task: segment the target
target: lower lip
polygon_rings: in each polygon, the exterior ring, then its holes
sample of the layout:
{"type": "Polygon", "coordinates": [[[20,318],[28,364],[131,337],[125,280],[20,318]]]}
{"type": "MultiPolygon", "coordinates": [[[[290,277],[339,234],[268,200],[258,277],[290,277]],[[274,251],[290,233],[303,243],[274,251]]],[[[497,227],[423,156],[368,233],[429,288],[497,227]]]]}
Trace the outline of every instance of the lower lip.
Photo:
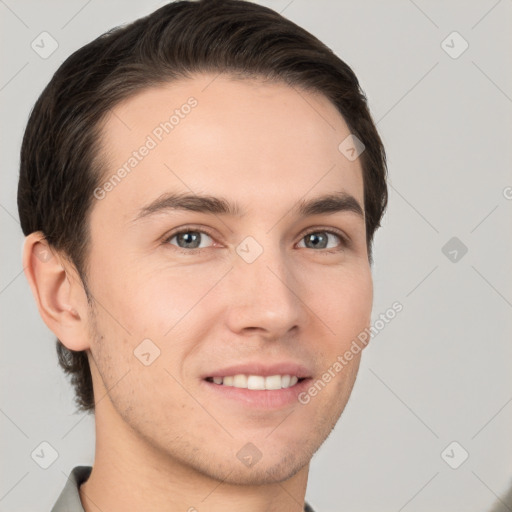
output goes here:
{"type": "Polygon", "coordinates": [[[210,392],[215,394],[216,396],[225,398],[231,401],[236,401],[251,408],[266,409],[279,409],[290,405],[294,403],[299,403],[298,395],[306,390],[310,384],[311,378],[305,378],[305,379],[288,388],[284,388],[277,390],[253,390],[231,386],[226,386],[217,384],[204,380],[202,382],[210,392]]]}

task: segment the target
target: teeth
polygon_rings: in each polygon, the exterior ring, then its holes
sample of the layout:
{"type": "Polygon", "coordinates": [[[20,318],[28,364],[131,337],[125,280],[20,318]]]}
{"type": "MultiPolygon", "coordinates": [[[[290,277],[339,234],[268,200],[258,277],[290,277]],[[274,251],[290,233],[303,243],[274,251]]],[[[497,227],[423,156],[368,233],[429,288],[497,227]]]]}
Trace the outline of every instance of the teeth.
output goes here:
{"type": "Polygon", "coordinates": [[[234,376],[218,377],[213,377],[213,383],[222,385],[253,390],[276,390],[293,386],[298,382],[298,376],[282,375],[265,376],[253,375],[238,374],[234,376]]]}
{"type": "Polygon", "coordinates": [[[282,387],[282,377],[278,375],[274,375],[276,376],[267,376],[265,379],[265,389],[270,390],[281,389],[282,387]]]}
{"type": "Polygon", "coordinates": [[[249,389],[256,390],[264,390],[265,388],[265,377],[261,376],[251,375],[247,377],[247,386],[244,386],[249,389]]]}
{"type": "Polygon", "coordinates": [[[240,374],[238,374],[233,377],[233,386],[239,388],[247,388],[248,383],[248,379],[246,375],[240,374]]]}

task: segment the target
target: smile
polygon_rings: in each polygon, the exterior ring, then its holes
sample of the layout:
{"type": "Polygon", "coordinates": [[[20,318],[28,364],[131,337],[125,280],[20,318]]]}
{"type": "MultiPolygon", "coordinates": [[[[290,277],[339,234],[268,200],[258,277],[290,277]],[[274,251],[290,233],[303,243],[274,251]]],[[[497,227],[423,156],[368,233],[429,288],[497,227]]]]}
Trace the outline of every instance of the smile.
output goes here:
{"type": "Polygon", "coordinates": [[[299,380],[303,380],[294,375],[276,375],[268,376],[254,375],[238,374],[233,376],[217,377],[209,377],[205,380],[220,385],[253,390],[277,390],[291,387],[295,385],[299,380]]]}

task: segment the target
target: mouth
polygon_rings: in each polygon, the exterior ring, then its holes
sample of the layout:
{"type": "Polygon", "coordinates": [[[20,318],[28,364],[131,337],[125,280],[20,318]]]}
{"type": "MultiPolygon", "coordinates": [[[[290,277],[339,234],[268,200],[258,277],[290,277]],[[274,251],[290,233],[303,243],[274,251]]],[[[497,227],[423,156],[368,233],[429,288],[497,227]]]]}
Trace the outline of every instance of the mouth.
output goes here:
{"type": "Polygon", "coordinates": [[[229,408],[234,407],[240,407],[245,410],[258,411],[264,413],[296,406],[300,404],[299,397],[311,384],[312,378],[286,374],[282,375],[278,374],[265,376],[249,374],[238,374],[231,376],[210,376],[200,380],[207,396],[208,403],[225,402],[229,408]]]}
{"type": "Polygon", "coordinates": [[[290,388],[303,381],[306,380],[306,377],[299,377],[295,375],[278,375],[265,376],[260,375],[237,374],[233,376],[223,376],[225,377],[216,376],[207,377],[203,379],[210,383],[221,386],[233,387],[241,389],[255,390],[260,391],[264,390],[271,391],[290,388]]]}

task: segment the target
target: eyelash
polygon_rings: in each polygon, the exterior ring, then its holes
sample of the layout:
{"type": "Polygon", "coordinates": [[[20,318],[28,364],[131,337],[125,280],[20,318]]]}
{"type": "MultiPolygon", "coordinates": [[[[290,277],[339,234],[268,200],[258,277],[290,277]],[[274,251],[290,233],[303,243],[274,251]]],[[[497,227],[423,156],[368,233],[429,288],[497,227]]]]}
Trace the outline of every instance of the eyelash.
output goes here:
{"type": "MultiPolygon", "coordinates": [[[[340,244],[338,248],[330,249],[324,249],[316,251],[317,252],[332,254],[340,251],[349,246],[349,240],[342,232],[329,228],[329,229],[320,227],[320,228],[311,229],[303,234],[300,239],[301,242],[306,236],[315,233],[328,233],[337,236],[340,240],[340,244]]],[[[214,240],[214,234],[203,228],[200,229],[193,226],[187,226],[165,236],[163,240],[163,244],[169,244],[170,240],[176,236],[184,233],[193,232],[204,233],[214,240]]],[[[174,246],[177,251],[184,254],[196,254],[202,251],[211,248],[200,248],[186,249],[174,246]]]]}

